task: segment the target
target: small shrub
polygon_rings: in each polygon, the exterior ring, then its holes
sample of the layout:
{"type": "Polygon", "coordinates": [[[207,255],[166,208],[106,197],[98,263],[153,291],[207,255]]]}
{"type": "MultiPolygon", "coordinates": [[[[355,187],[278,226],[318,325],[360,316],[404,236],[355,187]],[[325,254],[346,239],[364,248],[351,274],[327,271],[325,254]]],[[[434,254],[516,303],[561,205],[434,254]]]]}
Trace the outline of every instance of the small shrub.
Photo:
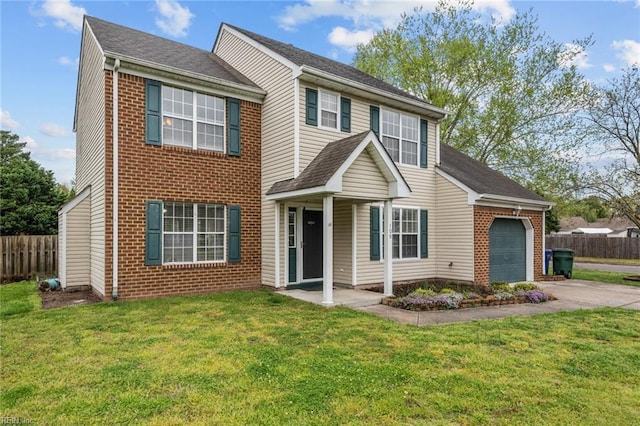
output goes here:
{"type": "Polygon", "coordinates": [[[463,294],[463,298],[466,300],[476,300],[484,298],[480,295],[476,293],[472,292],[464,292],[463,294]]]}
{"type": "Polygon", "coordinates": [[[494,298],[497,300],[509,300],[514,298],[514,294],[510,292],[498,292],[494,294],[494,298]]]}
{"type": "Polygon", "coordinates": [[[442,288],[444,289],[440,290],[440,294],[451,294],[455,293],[455,291],[449,288],[442,288]]]}
{"type": "Polygon", "coordinates": [[[547,294],[539,290],[529,290],[531,291],[526,291],[524,295],[529,303],[540,303],[545,302],[549,299],[548,298],[547,294]]]}
{"type": "Polygon", "coordinates": [[[414,293],[418,295],[425,295],[432,296],[436,294],[432,289],[424,288],[418,288],[420,289],[416,289],[414,293]]]}
{"type": "Polygon", "coordinates": [[[522,283],[518,283],[513,286],[513,290],[517,292],[520,291],[526,292],[527,291],[536,290],[540,290],[540,289],[537,285],[533,283],[521,282],[522,283]]]}
{"type": "Polygon", "coordinates": [[[507,292],[512,292],[512,288],[511,287],[508,283],[504,282],[495,282],[490,284],[491,289],[493,292],[495,296],[496,293],[507,292]]]}

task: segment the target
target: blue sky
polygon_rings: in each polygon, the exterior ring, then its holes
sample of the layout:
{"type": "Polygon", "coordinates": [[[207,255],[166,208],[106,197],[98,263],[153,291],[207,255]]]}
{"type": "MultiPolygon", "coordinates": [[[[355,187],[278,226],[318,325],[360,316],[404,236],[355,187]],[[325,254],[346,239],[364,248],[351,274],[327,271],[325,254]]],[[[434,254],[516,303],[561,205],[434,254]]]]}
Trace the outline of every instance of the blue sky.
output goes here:
{"type": "MultiPolygon", "coordinates": [[[[34,159],[54,173],[58,182],[69,183],[75,172],[75,135],[72,131],[82,16],[86,14],[204,49],[211,50],[220,22],[226,22],[350,64],[356,42],[366,42],[377,30],[397,24],[401,12],[410,11],[420,3],[427,9],[432,9],[436,2],[359,0],[245,1],[97,1],[63,0],[39,1],[2,1],[0,5],[0,128],[19,134],[26,141],[34,159]]],[[[540,28],[555,40],[571,47],[572,40],[591,35],[596,43],[580,55],[576,64],[592,82],[601,83],[619,74],[622,68],[640,60],[640,0],[584,1],[539,1],[477,0],[474,6],[478,11],[508,20],[517,12],[531,9],[538,15],[540,28]]]]}

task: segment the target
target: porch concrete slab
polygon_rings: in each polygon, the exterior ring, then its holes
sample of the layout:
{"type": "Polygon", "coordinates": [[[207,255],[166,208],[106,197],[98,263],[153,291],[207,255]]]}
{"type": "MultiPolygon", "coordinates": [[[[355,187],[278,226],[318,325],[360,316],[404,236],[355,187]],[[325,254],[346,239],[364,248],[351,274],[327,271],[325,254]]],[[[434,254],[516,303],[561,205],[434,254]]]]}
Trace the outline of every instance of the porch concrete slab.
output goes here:
{"type": "Polygon", "coordinates": [[[333,295],[334,303],[331,305],[322,304],[323,291],[312,291],[300,289],[289,290],[285,290],[280,293],[284,295],[308,302],[328,307],[335,306],[344,306],[352,308],[356,308],[380,304],[383,298],[382,294],[369,291],[344,288],[333,288],[333,295]]]}

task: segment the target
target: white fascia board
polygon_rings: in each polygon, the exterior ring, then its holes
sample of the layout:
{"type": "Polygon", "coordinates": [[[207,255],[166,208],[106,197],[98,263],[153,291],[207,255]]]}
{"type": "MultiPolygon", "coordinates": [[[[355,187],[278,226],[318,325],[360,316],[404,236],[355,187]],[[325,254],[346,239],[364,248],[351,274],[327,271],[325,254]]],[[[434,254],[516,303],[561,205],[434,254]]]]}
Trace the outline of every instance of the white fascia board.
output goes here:
{"type": "Polygon", "coordinates": [[[349,88],[354,88],[369,94],[369,96],[380,97],[414,107],[426,112],[428,116],[441,120],[451,113],[446,110],[434,106],[421,101],[405,98],[395,94],[378,89],[362,83],[340,77],[330,73],[325,72],[309,66],[304,65],[300,67],[301,73],[320,78],[329,81],[335,82],[349,88]]]}
{"type": "Polygon", "coordinates": [[[75,207],[89,196],[91,192],[91,186],[87,186],[71,200],[66,203],[60,208],[59,213],[64,214],[68,213],[75,208],[75,207]]]}
{"type": "Polygon", "coordinates": [[[299,190],[289,191],[273,194],[266,195],[266,200],[271,201],[276,201],[303,196],[312,195],[324,195],[333,191],[328,191],[327,187],[324,185],[322,186],[313,187],[299,190]]]}
{"type": "Polygon", "coordinates": [[[548,201],[541,201],[521,198],[488,194],[480,194],[477,203],[490,202],[495,202],[507,204],[511,207],[519,205],[530,208],[537,209],[548,210],[556,204],[548,201]]]}
{"type": "Polygon", "coordinates": [[[136,58],[107,51],[105,54],[106,60],[104,68],[113,71],[115,60],[120,60],[120,71],[141,77],[165,80],[165,82],[172,80],[183,86],[193,85],[193,87],[201,87],[203,83],[213,85],[217,91],[257,103],[262,103],[265,97],[267,92],[262,89],[232,82],[222,79],[188,71],[136,58]]]}
{"type": "MultiPolygon", "coordinates": [[[[240,32],[230,27],[226,24],[223,24],[219,31],[219,35],[226,31],[253,47],[277,61],[281,63],[292,70],[294,77],[298,76],[300,73],[300,67],[293,62],[268,48],[262,44],[240,32]]],[[[213,49],[213,53],[216,53],[218,46],[218,41],[220,38],[218,35],[215,45],[213,49]]]]}

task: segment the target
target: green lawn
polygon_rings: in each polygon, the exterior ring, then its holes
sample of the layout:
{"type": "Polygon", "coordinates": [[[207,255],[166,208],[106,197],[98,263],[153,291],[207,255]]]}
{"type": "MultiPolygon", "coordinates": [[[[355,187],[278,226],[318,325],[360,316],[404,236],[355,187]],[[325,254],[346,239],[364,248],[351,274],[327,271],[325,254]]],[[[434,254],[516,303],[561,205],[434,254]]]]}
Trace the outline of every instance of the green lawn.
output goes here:
{"type": "Polygon", "coordinates": [[[633,273],[601,271],[594,270],[574,269],[572,276],[573,279],[587,280],[592,281],[633,286],[640,286],[640,282],[638,281],[623,280],[623,277],[634,275],[633,273]]]}
{"type": "Polygon", "coordinates": [[[0,417],[28,419],[38,424],[276,424],[604,424],[634,424],[640,417],[640,312],[620,309],[602,309],[419,328],[401,324],[345,308],[327,309],[264,291],[100,304],[41,311],[33,295],[34,283],[0,286],[1,346],[0,417]]]}
{"type": "Polygon", "coordinates": [[[592,263],[617,264],[616,265],[640,265],[640,259],[623,259],[603,258],[581,257],[575,257],[575,262],[592,263]]]}

